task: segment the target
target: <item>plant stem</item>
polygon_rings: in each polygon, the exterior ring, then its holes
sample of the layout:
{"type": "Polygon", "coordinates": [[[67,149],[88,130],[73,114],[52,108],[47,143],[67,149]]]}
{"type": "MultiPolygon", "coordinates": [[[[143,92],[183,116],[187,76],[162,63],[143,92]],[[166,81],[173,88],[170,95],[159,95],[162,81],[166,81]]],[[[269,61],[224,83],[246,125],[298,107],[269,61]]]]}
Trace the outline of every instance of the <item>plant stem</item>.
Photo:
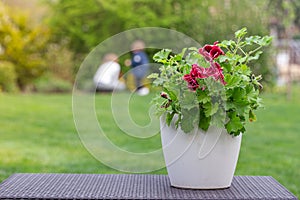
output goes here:
{"type": "MultiPolygon", "coordinates": [[[[241,39],[240,36],[237,40],[236,46],[233,53],[234,55],[235,57],[237,53],[237,52],[240,47],[240,43],[241,39]]],[[[235,61],[233,66],[237,66],[236,65],[238,61],[237,60],[235,61]]]]}
{"type": "Polygon", "coordinates": [[[240,46],[239,49],[245,56],[248,56],[240,46]]]}
{"type": "Polygon", "coordinates": [[[250,55],[254,53],[263,47],[261,46],[260,46],[255,49],[249,52],[249,56],[250,55]]]}

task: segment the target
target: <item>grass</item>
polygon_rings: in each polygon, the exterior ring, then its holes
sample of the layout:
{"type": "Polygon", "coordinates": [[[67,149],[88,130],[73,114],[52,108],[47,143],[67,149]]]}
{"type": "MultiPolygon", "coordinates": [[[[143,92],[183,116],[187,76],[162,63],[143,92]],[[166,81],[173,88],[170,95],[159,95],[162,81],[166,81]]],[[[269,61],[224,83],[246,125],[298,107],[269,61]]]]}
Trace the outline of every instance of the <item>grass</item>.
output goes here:
{"type": "Polygon", "coordinates": [[[300,148],[300,125],[299,127],[300,117],[299,113],[300,107],[300,96],[299,87],[294,90],[293,97],[290,101],[287,101],[284,94],[264,94],[266,109],[258,111],[258,121],[253,124],[249,124],[247,134],[245,134],[243,138],[242,147],[236,173],[243,175],[265,175],[272,176],[296,195],[300,198],[300,148]]]}
{"type": "MultiPolygon", "coordinates": [[[[72,95],[64,95],[20,94],[14,95],[0,94],[0,182],[14,173],[29,172],[35,172],[82,173],[124,173],[106,166],[93,157],[82,144],[74,124],[72,110],[72,95]]],[[[247,126],[247,132],[243,137],[241,152],[237,168],[236,175],[262,175],[272,176],[297,196],[300,197],[300,153],[299,149],[300,143],[300,117],[299,113],[300,107],[300,91],[296,89],[290,101],[286,101],[285,96],[280,93],[275,94],[269,93],[264,94],[266,109],[258,111],[258,121],[247,126]]],[[[115,123],[110,108],[110,94],[97,94],[95,101],[97,117],[103,130],[112,142],[123,149],[134,152],[149,152],[160,148],[160,139],[158,134],[146,139],[140,139],[126,135],[115,123]]],[[[131,96],[128,106],[133,120],[129,121],[141,126],[147,124],[150,119],[145,113],[149,108],[148,103],[151,99],[151,95],[145,97],[131,96]]],[[[116,96],[117,115],[121,115],[129,94],[121,93],[116,96]]],[[[144,163],[151,165],[154,159],[146,159],[144,163]]],[[[165,168],[152,173],[166,173],[165,168]]],[[[141,165],[142,163],[137,162],[132,165],[141,165]]],[[[125,124],[129,122],[125,120],[125,124]]],[[[126,159],[121,162],[126,162],[126,159]]]]}

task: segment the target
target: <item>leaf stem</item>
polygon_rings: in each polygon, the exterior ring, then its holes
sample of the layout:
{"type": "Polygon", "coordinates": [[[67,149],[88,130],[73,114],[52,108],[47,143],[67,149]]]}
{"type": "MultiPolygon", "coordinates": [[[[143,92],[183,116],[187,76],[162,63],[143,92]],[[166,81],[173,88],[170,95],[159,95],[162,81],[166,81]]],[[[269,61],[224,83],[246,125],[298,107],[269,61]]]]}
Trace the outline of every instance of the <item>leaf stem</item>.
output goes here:
{"type": "Polygon", "coordinates": [[[250,55],[254,53],[263,47],[261,46],[260,46],[255,49],[249,52],[249,56],[250,55]]]}
{"type": "Polygon", "coordinates": [[[245,56],[248,56],[240,46],[239,49],[245,56]]]}

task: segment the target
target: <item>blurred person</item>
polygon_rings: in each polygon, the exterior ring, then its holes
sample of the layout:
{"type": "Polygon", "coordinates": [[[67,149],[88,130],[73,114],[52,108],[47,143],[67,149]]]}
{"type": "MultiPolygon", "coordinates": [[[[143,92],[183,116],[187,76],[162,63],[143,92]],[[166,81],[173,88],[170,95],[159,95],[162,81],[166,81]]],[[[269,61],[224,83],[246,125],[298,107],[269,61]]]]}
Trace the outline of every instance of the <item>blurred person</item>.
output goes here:
{"type": "Polygon", "coordinates": [[[119,80],[120,72],[121,72],[121,68],[118,62],[118,58],[117,54],[109,53],[104,56],[103,61],[103,62],[99,67],[93,78],[94,83],[96,86],[96,90],[99,91],[109,91],[118,90],[116,91],[124,90],[126,87],[124,83],[119,80]]]}
{"type": "Polygon", "coordinates": [[[142,84],[142,80],[144,79],[148,72],[149,68],[149,60],[147,55],[145,51],[144,52],[145,46],[145,45],[143,41],[141,40],[137,40],[133,42],[131,46],[131,60],[132,74],[134,75],[135,81],[136,90],[137,94],[143,96],[143,95],[147,95],[149,93],[149,89],[142,84]]]}

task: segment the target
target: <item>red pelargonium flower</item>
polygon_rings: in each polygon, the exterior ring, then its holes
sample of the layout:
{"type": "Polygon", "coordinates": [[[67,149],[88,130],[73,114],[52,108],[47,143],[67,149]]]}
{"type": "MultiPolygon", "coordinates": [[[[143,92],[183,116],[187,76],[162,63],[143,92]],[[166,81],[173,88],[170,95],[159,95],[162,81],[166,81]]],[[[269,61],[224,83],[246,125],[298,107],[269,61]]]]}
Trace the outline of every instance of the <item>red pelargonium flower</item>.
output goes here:
{"type": "Polygon", "coordinates": [[[224,55],[224,53],[220,47],[216,45],[219,43],[215,41],[213,45],[206,45],[202,48],[199,49],[199,53],[208,61],[210,61],[210,62],[218,57],[220,56],[218,55],[224,55]]]}
{"type": "MultiPolygon", "coordinates": [[[[188,88],[192,90],[192,91],[196,91],[196,89],[200,87],[199,82],[198,84],[197,79],[204,79],[209,77],[213,77],[214,79],[218,81],[218,80],[224,85],[227,83],[224,81],[224,77],[221,66],[216,62],[211,62],[211,66],[207,68],[202,67],[195,64],[192,65],[192,68],[190,73],[183,76],[183,78],[188,84],[188,88]]],[[[202,90],[206,89],[204,88],[206,87],[202,86],[202,90]]]]}
{"type": "Polygon", "coordinates": [[[226,85],[226,83],[224,79],[223,70],[220,65],[219,63],[215,62],[212,64],[216,67],[214,68],[218,70],[217,71],[214,75],[215,80],[220,80],[220,82],[224,85],[226,85]]]}
{"type": "Polygon", "coordinates": [[[200,70],[199,66],[197,64],[193,64],[192,67],[190,74],[187,74],[183,76],[183,78],[188,84],[188,88],[192,90],[193,91],[195,91],[199,86],[198,81],[197,83],[197,78],[200,78],[201,73],[200,70]]]}
{"type": "Polygon", "coordinates": [[[212,62],[213,60],[213,59],[210,54],[205,48],[207,48],[205,45],[204,47],[199,49],[199,54],[201,54],[207,61],[212,62]]]}

